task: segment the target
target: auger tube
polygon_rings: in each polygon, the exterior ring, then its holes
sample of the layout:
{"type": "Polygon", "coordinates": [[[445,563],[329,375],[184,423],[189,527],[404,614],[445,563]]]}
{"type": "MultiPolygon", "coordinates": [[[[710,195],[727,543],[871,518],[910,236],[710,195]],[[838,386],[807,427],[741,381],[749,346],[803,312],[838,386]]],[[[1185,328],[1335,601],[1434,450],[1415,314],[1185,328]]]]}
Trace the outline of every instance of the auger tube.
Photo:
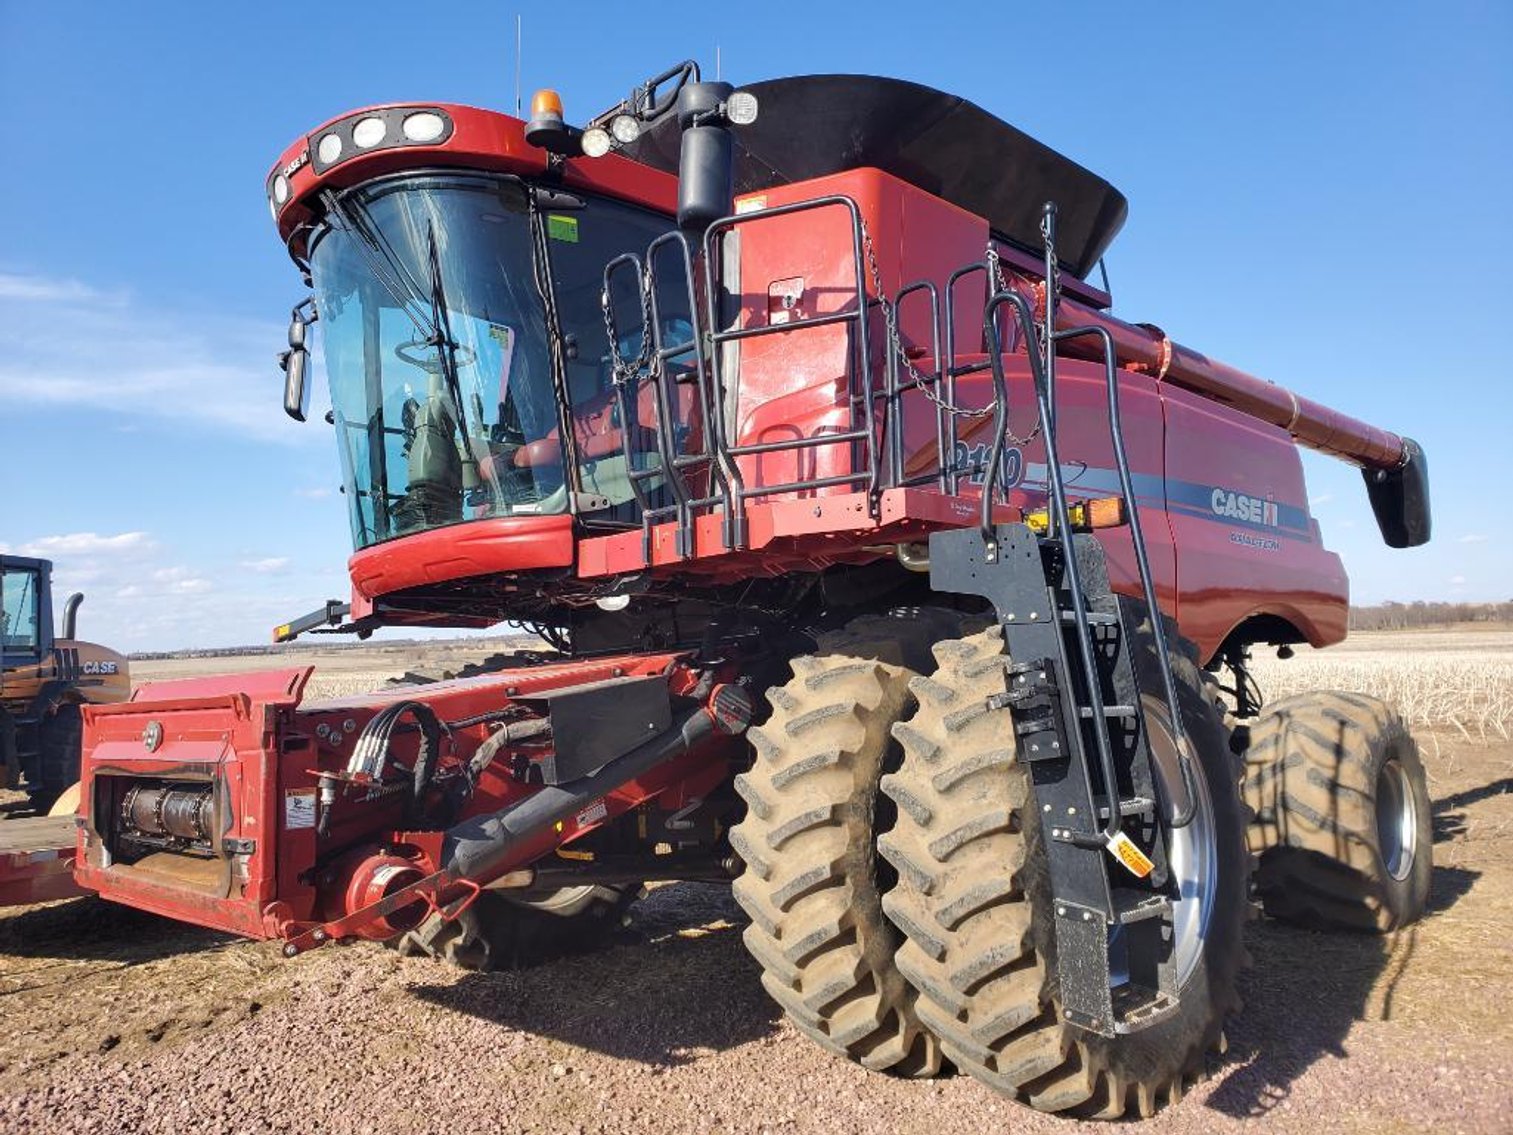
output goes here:
{"type": "MultiPolygon", "coordinates": [[[[1173,341],[1161,328],[1150,324],[1131,324],[1062,294],[1056,304],[1056,330],[1092,325],[1106,329],[1114,339],[1120,365],[1152,376],[1287,430],[1298,443],[1368,470],[1398,470],[1409,460],[1411,450],[1405,438],[1341,413],[1275,383],[1250,375],[1173,341]]],[[[1095,340],[1067,340],[1062,349],[1069,356],[1098,359],[1095,340]]],[[[1044,314],[1045,285],[1038,281],[1031,287],[1038,317],[1044,314]]]]}
{"type": "MultiPolygon", "coordinates": [[[[690,750],[721,730],[734,733],[745,727],[743,721],[735,728],[706,704],[688,712],[669,729],[590,774],[564,784],[545,787],[524,800],[493,813],[468,819],[448,830],[442,849],[442,868],[453,876],[485,884],[511,868],[510,855],[516,847],[609,793],[668,760],[690,750]]],[[[750,699],[744,701],[744,713],[749,721],[750,699]]],[[[730,694],[726,696],[725,709],[731,706],[730,694]]]]}

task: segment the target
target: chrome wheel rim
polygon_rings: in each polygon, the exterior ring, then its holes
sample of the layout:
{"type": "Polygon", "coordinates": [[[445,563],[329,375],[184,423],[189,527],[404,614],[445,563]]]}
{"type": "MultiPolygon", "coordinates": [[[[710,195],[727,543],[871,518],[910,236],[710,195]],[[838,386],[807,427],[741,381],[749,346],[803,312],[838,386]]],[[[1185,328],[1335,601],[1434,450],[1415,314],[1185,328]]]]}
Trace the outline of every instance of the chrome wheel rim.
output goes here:
{"type": "MultiPolygon", "coordinates": [[[[1176,965],[1178,988],[1186,987],[1202,960],[1214,908],[1218,876],[1218,850],[1214,807],[1202,767],[1193,770],[1197,798],[1191,823],[1167,833],[1168,872],[1176,886],[1177,896],[1173,901],[1173,961],[1176,965]]],[[[1164,800],[1181,799],[1183,789],[1179,753],[1166,707],[1156,698],[1144,698],[1146,728],[1159,797],[1164,800]]]]}
{"type": "Polygon", "coordinates": [[[1379,851],[1385,868],[1392,880],[1403,881],[1411,872],[1415,858],[1417,838],[1417,806],[1406,771],[1398,760],[1394,758],[1384,763],[1376,778],[1376,823],[1379,851]]]}

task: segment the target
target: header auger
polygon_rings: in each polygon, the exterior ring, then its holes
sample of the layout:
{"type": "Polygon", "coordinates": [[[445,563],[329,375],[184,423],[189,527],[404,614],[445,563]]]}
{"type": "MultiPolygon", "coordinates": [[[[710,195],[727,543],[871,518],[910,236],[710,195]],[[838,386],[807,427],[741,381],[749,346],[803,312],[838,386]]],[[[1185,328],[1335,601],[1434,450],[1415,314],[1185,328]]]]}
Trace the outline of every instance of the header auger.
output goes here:
{"type": "Polygon", "coordinates": [[[1429,813],[1413,745],[1389,711],[1362,698],[1261,708],[1244,671],[1252,645],[1335,642],[1344,636],[1348,583],[1308,511],[1297,442],[1360,465],[1388,544],[1428,539],[1427,477],[1419,447],[1118,319],[1090,276],[1125,219],[1125,199],[1105,181],[964,100],[898,80],[844,76],[708,84],[689,63],[656,77],[579,131],[546,91],[529,120],[434,102],[362,109],[319,126],[284,152],[266,182],[273,219],[312,292],[294,308],[285,409],[305,416],[308,327],[318,319],[354,545],[351,597],[279,629],[369,632],[380,626],[529,624],[555,649],[465,677],[325,701],[304,700],[305,670],[145,686],[130,704],[88,711],[77,878],[105,897],[304,950],[351,937],[386,941],[471,964],[522,965],[613,920],[644,880],[732,879],[764,984],[800,1029],[839,1055],[906,1076],[955,1066],[1041,1109],[1113,1117],[1178,1099],[1233,1012],[1253,852],[1268,910],[1327,924],[1397,926],[1423,908],[1430,840],[1401,835],[1429,813]],[[1308,791],[1350,795],[1349,854],[1330,853],[1280,770],[1303,758],[1288,727],[1330,713],[1353,738],[1347,773],[1316,769],[1308,791]],[[1334,882],[1326,903],[1304,900],[1296,865],[1325,856],[1334,882]],[[1243,796],[1233,721],[1257,738],[1243,796]],[[1214,672],[1224,668],[1238,693],[1227,717],[1214,672]]]}

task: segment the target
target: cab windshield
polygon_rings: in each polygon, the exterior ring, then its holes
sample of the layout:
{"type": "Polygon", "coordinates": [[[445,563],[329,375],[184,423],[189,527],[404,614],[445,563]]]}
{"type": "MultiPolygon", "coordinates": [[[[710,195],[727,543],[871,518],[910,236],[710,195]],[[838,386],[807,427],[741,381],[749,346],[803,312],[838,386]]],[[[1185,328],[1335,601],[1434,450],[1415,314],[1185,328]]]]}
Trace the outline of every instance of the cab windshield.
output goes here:
{"type": "Polygon", "coordinates": [[[475,173],[428,173],[386,178],[335,199],[325,225],[311,240],[311,266],[355,548],[464,520],[567,512],[570,490],[583,489],[620,506],[633,498],[621,453],[570,470],[563,429],[610,398],[611,368],[600,300],[603,266],[621,252],[640,251],[672,221],[615,201],[591,197],[569,209],[531,206],[531,187],[516,179],[475,173]]]}

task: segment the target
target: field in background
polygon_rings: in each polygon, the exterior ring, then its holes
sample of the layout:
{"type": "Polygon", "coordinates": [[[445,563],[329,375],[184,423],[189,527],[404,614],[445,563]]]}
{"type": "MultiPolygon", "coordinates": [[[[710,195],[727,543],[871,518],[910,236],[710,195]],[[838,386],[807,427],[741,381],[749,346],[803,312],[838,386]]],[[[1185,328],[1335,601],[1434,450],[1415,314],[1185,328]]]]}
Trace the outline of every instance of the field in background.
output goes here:
{"type": "Polygon", "coordinates": [[[132,659],[130,672],[134,684],[210,675],[313,666],[316,670],[306,689],[306,700],[332,698],[375,689],[410,672],[438,678],[501,653],[546,649],[533,635],[429,641],[410,641],[334,647],[304,646],[259,653],[132,659]]]}
{"type": "Polygon", "coordinates": [[[1457,733],[1469,740],[1513,740],[1513,629],[1503,625],[1482,629],[1448,628],[1385,632],[1355,632],[1342,644],[1320,651],[1300,647],[1294,657],[1285,661],[1258,647],[1253,670],[1267,701],[1311,690],[1330,689],[1368,693],[1395,705],[1413,727],[1457,733]]]}

